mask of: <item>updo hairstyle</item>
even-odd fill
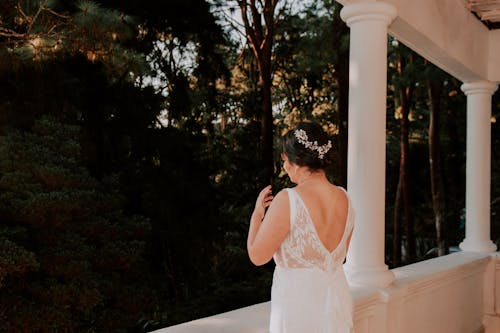
[[[282,138],[282,151],[287,157],[290,162],[300,166],[306,166],[312,171],[324,169],[329,166],[333,162],[335,155],[332,145],[325,154],[320,159],[320,154],[318,150],[309,148],[302,142],[300,142],[296,135],[297,130],[303,130],[307,136],[307,141],[311,143],[317,142],[317,146],[327,147],[330,138],[319,124],[312,122],[300,122],[292,129],[287,132]]]

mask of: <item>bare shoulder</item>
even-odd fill
[[[278,192],[273,199],[271,206],[269,207],[270,209],[275,208],[272,210],[279,210],[288,209],[289,207],[289,203],[288,190],[284,189]]]
[[[337,204],[341,207],[345,207],[347,210],[349,206],[349,197],[347,192],[343,187],[339,186],[335,186],[335,188],[337,192]]]
[[[280,197],[283,198],[288,199],[288,191],[287,189],[283,189],[281,190],[276,194],[276,198]]]
[[[344,197],[347,201],[348,195],[347,190],[343,187],[338,185],[333,185],[336,191],[338,191],[338,193],[341,193],[343,198]]]
[[[284,238],[284,236],[289,229],[290,207],[287,190],[280,190],[273,199],[271,205],[269,206],[264,218],[263,225],[265,226],[272,227],[272,233],[279,234],[281,230]]]
[[[290,206],[289,203],[288,194],[286,190],[282,190],[277,193],[273,199],[271,204],[268,209],[265,216],[264,221],[268,221],[272,224],[280,224],[287,225],[288,223]]]

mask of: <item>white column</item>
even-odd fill
[[[490,192],[491,170],[491,122],[492,94],[497,90],[497,84],[489,81],[479,81],[462,84],[461,88],[467,97],[467,135],[466,158],[466,223],[465,238],[459,247],[464,251],[479,252],[492,252],[496,251],[496,245],[490,240]]]
[[[350,28],[350,65],[348,152],[348,189],[355,212],[355,228],[344,268],[351,284],[359,284],[382,287],[393,282],[394,276],[385,263],[385,199],[386,113],[387,59],[387,27],[396,16],[396,8],[385,2],[369,2],[358,2],[344,7],[341,11],[340,15]]]

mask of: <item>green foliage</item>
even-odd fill
[[[288,15],[281,24],[276,39],[276,58],[274,63],[277,67],[277,75],[279,82],[276,87],[276,99],[286,99],[282,114],[295,114],[300,119],[313,119],[324,116],[322,120],[327,121],[332,118],[332,114],[336,111],[334,102],[336,97],[335,84],[335,78],[330,74],[333,70],[333,65],[337,50],[330,46],[335,26],[330,17],[318,14],[323,8],[318,8],[314,5],[307,9],[305,15]],[[305,24],[310,28],[306,31],[302,30]]]
[[[141,167],[132,170],[142,170],[140,174],[126,173],[130,189],[139,195],[147,215],[151,217],[154,237],[152,241],[154,266],[165,278],[159,291],[167,300],[164,310],[163,325],[169,325],[230,310],[239,307],[267,300],[272,276],[270,266],[256,270],[249,261],[246,251],[246,235],[255,193],[259,192],[258,183],[260,166],[258,160],[260,124],[249,120],[245,125],[230,121],[222,128],[217,123],[211,132],[199,133],[205,122],[197,123],[196,130],[189,126],[170,127],[155,130],[148,142],[157,143],[153,159],[141,163]],[[129,191],[129,196],[136,197]]]
[[[39,331],[51,327],[56,330],[77,331],[85,330],[110,332],[130,327],[143,315],[149,311],[154,296],[149,294],[140,276],[146,265],[144,258],[146,249],[145,244],[150,228],[149,220],[139,216],[125,216],[121,210],[124,198],[117,192],[118,184],[115,176],[100,182],[92,177],[82,164],[79,141],[80,127],[61,123],[50,117],[43,117],[35,123],[30,131],[8,130],[0,142],[0,152],[3,157],[0,167],[0,216],[4,232],[0,238],[2,253],[0,263],[4,285],[0,292],[0,307],[3,315],[2,326],[7,331]],[[21,227],[23,238],[15,231]],[[20,274],[24,274],[23,279],[13,279]]]
[[[393,204],[396,190],[399,164],[400,119],[401,115],[399,97],[401,90],[406,91],[411,88],[412,92],[410,103],[409,126],[410,155],[409,157],[410,179],[415,209],[415,228],[418,260],[428,259],[425,254],[435,246],[435,229],[433,215],[429,165],[428,129],[430,113],[427,79],[442,87],[440,102],[441,111],[439,115],[441,124],[439,144],[442,166],[440,174],[444,188],[446,240],[451,246],[456,246],[464,237],[463,214],[465,203],[465,162],[466,116],[465,112],[466,98],[460,90],[460,82],[428,62],[410,49],[394,39],[390,39],[388,47],[389,52],[387,112],[387,179],[386,208],[388,224],[387,230],[390,238],[393,212]],[[398,60],[402,60],[405,65],[403,71],[398,72]],[[388,243],[386,252],[391,253],[393,243]],[[391,259],[386,260],[391,266]]]
[[[123,45],[138,36],[138,22],[130,16],[116,10],[102,7],[94,1],[83,0],[76,3],[64,1],[51,0],[37,1],[32,0],[19,2],[7,0],[0,10],[1,21],[0,48],[1,52],[13,58],[12,61],[19,61],[26,63],[36,62],[40,64],[44,61],[56,58],[62,55],[83,55],[93,62],[102,62],[110,72],[120,76],[133,74],[138,75],[145,73],[147,66],[146,59],[135,50]]]
[[[3,281],[7,278],[17,277],[21,276],[25,273],[39,268],[39,264],[36,260],[35,255],[24,248],[6,238],[2,237],[0,239],[0,288],[2,287]]]

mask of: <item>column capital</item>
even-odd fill
[[[461,90],[466,94],[464,95],[482,94],[486,94],[493,95],[493,93],[497,90],[498,86],[498,84],[494,82],[488,81],[472,81],[474,82],[469,82],[463,83],[461,86]]]
[[[397,14],[396,7],[390,4],[383,2],[375,2],[371,1],[369,2],[359,2],[347,5],[343,8],[340,13],[342,20],[344,20],[349,27],[353,24],[358,22],[365,21],[384,21],[387,26],[396,18]]]

